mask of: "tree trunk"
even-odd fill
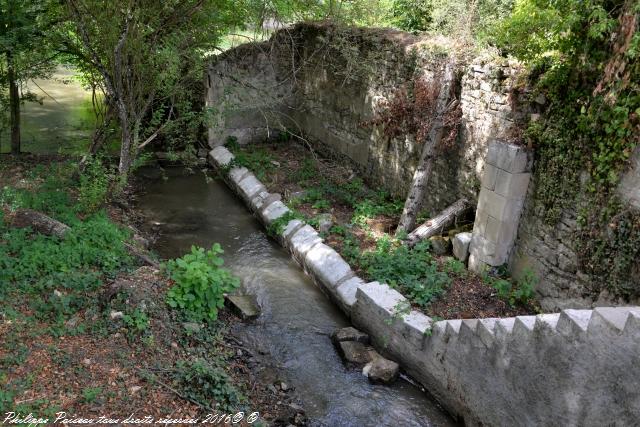
[[[433,159],[437,148],[442,138],[444,127],[444,115],[447,111],[451,100],[454,87],[454,79],[455,75],[453,62],[449,62],[446,66],[436,106],[435,117],[426,141],[425,141],[419,162],[414,175],[413,179],[396,232],[396,236],[402,233],[410,232],[415,226],[416,218],[422,206],[424,195],[433,166]]]
[[[20,209],[16,211],[12,224],[12,225],[19,228],[30,227],[35,231],[41,234],[55,236],[61,238],[70,230],[70,227],[42,213],[28,209]]]
[[[7,60],[10,106],[10,121],[11,133],[10,137],[11,143],[11,153],[15,155],[19,154],[21,150],[20,119],[20,97],[14,61],[12,53],[7,52],[6,56]]]
[[[127,176],[131,162],[132,136],[131,126],[129,122],[128,117],[122,117],[122,114],[120,114],[120,121],[122,134],[121,137],[121,144],[119,165],[118,169],[121,176]]]
[[[412,246],[420,241],[436,235],[441,234],[444,229],[452,224],[456,218],[468,207],[468,201],[464,197],[448,207],[437,216],[429,220],[417,228],[407,236],[406,244]]]

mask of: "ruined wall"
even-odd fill
[[[395,196],[404,197],[408,190],[422,147],[412,135],[390,139],[384,136],[380,129],[366,124],[381,107],[414,79],[424,76],[428,79],[443,68],[448,59],[448,54],[432,42],[399,31],[375,29],[358,29],[340,30],[330,25],[299,25],[285,32],[278,33],[268,42],[252,44],[220,55],[209,67],[207,104],[215,111],[216,125],[210,129],[209,141],[212,146],[224,143],[228,136],[236,136],[240,143],[259,142],[270,132],[283,126],[295,134],[303,136],[317,149],[325,154],[335,155],[351,163],[370,184],[383,187]],[[435,213],[461,197],[476,198],[488,141],[496,138],[507,139],[513,131],[515,116],[509,103],[509,91],[515,70],[507,65],[484,64],[480,58],[468,64],[461,64],[461,93],[462,123],[457,144],[439,155],[432,174],[425,207]]]
[[[211,64],[207,76],[207,102],[215,122],[208,135],[211,147],[225,143],[228,136],[235,136],[240,143],[260,142],[284,128],[304,138],[319,151],[350,163],[370,185],[384,188],[398,197],[406,196],[422,147],[411,134],[401,138],[386,139],[379,128],[365,125],[379,108],[416,77],[431,77],[445,66],[453,49],[443,40],[421,39],[400,31],[373,29],[353,29],[341,30],[329,25],[299,25],[275,34],[270,41],[245,45],[219,55]],[[477,201],[489,143],[496,140],[512,140],[530,114],[524,94],[512,91],[519,73],[517,65],[500,60],[480,57],[460,62],[461,77],[460,96],[462,115],[458,138],[454,146],[439,155],[433,170],[424,206],[431,213],[438,212],[462,196]],[[622,304],[637,301],[619,301],[606,292],[594,291],[603,287],[581,271],[575,251],[576,211],[567,212],[557,226],[551,227],[544,223],[533,199],[535,183],[533,179],[528,190],[514,248],[509,254],[509,264],[516,277],[526,269],[532,269],[538,279],[536,291],[544,309],[583,308],[601,304]],[[640,153],[637,149],[632,167],[622,180],[620,193],[631,206],[639,206]],[[636,264],[635,278],[640,281],[640,263]]]

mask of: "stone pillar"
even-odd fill
[[[469,268],[477,272],[482,271],[487,266],[499,266],[507,262],[515,241],[520,217],[531,175],[532,159],[532,153],[524,147],[513,145],[498,141],[493,141],[489,146],[482,180],[482,184],[477,207],[472,240],[470,245]]]

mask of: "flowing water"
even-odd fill
[[[277,369],[279,378],[295,388],[302,401],[312,426],[447,426],[455,424],[424,392],[402,379],[391,386],[371,385],[358,369],[349,369],[344,366],[331,343],[329,336],[336,328],[348,326],[349,322],[277,243],[269,239],[239,199],[220,181],[206,182],[202,174],[188,175],[181,169],[168,169],[169,179],[156,181],[146,186],[146,194],[140,198],[138,204],[149,220],[157,223],[161,233],[154,249],[164,258],[182,256],[193,244],[207,247],[217,241],[224,249],[225,265],[241,278],[246,293],[255,295],[262,310],[261,316],[252,323],[239,325],[234,332],[253,353],[266,355],[265,360]]]

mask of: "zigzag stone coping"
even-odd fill
[[[422,313],[411,310],[405,297],[387,285],[376,282],[365,283],[333,249],[322,243],[322,239],[313,228],[294,218],[288,223],[279,237],[280,242],[315,281],[341,308],[358,327],[368,332],[379,351],[400,363],[404,370],[436,397],[452,414],[463,418],[466,425],[526,425],[569,426],[638,425],[640,418],[640,307],[597,308],[593,310],[564,310],[560,313],[500,318],[435,321]],[[289,211],[277,195],[270,194],[251,172],[232,167],[225,179],[264,224],[268,225]],[[210,161],[215,168],[227,168],[234,156],[223,147],[217,147],[210,152]]]

